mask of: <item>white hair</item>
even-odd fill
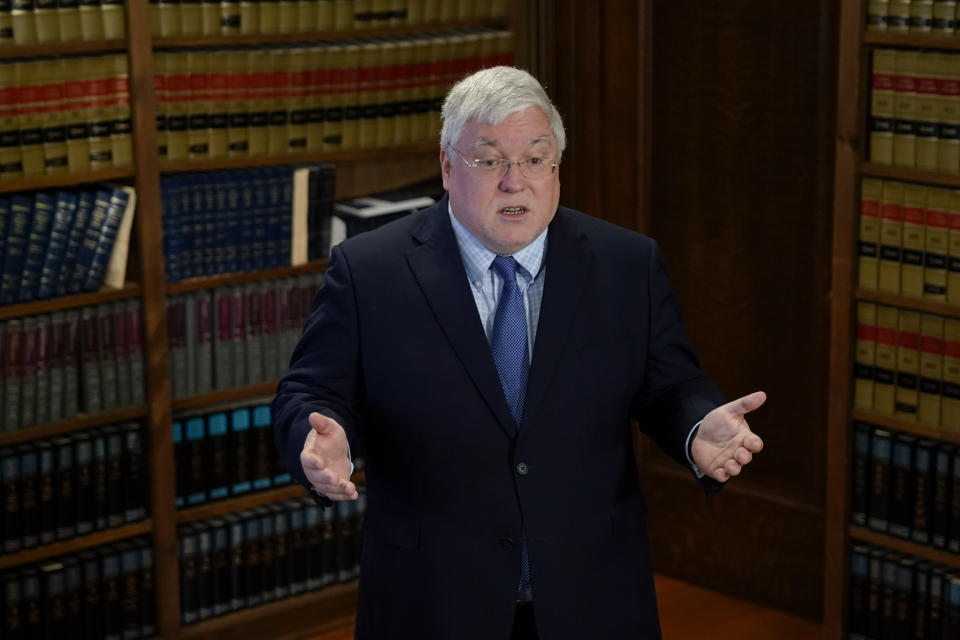
[[[530,107],[539,107],[547,118],[557,143],[558,158],[565,148],[566,138],[561,116],[537,79],[526,71],[509,66],[497,66],[476,72],[458,81],[446,95],[442,108],[442,125],[440,143],[443,148],[451,148],[458,142],[464,128],[471,121],[496,125],[512,114]]]

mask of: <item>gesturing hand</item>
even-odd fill
[[[759,391],[740,398],[713,410],[704,418],[691,445],[691,455],[695,464],[708,476],[720,482],[725,482],[731,477],[739,474],[743,466],[750,462],[754,453],[761,451],[763,444],[762,439],[751,431],[745,418],[746,414],[760,407],[766,401],[766,393]]]
[[[349,480],[351,466],[348,454],[348,445],[345,431],[337,422],[315,411],[308,416],[311,429],[307,436],[300,457],[301,464],[306,476],[316,491],[334,501],[356,500],[358,496],[356,486]]]

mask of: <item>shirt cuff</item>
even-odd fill
[[[705,474],[695,463],[692,458],[691,448],[693,440],[697,433],[702,420],[695,424],[688,434],[686,441],[686,446],[685,448],[687,460],[693,471],[697,479],[702,478]]]

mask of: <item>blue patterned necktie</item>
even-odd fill
[[[528,357],[526,311],[516,277],[517,261],[511,256],[496,256],[491,266],[504,282],[495,315],[491,341],[491,351],[515,426],[519,429],[523,412],[529,362]],[[521,572],[518,591],[525,596],[531,595],[531,584],[529,562],[525,532],[522,532],[521,555]]]

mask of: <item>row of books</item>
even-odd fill
[[[168,327],[173,395],[177,397],[278,380],[289,366],[289,360],[311,308],[313,298],[322,280],[322,274],[310,274],[285,279],[224,287],[168,297]]]
[[[848,632],[846,636],[849,640],[877,640],[885,638],[900,640],[951,640],[960,637],[960,573],[947,567],[920,560],[879,547],[863,544],[856,544],[851,548],[850,565]]]
[[[0,627],[0,637],[7,639],[26,639],[59,640],[65,638],[89,640],[133,639],[154,637],[157,631],[153,548],[147,538],[135,538],[0,573],[0,602],[4,613]]]
[[[182,622],[187,624],[322,588],[331,584],[353,580],[359,575],[359,560],[366,501],[365,493],[361,492],[358,501],[335,503],[334,507],[322,509],[309,498],[295,499],[193,523],[179,529]]]
[[[866,302],[859,302],[857,306],[857,328],[854,391],[854,403],[857,408],[872,410],[960,432],[960,319],[950,318]]]
[[[4,501],[0,520],[4,553],[11,553],[142,520],[147,517],[147,470],[144,449],[143,426],[137,423],[124,423],[0,449],[0,495]]]
[[[0,180],[5,180],[67,172],[78,172],[132,166],[132,150],[129,85],[126,53],[28,58],[0,61]]]
[[[291,482],[291,476],[273,445],[270,407],[265,404],[172,421],[175,467],[175,507],[181,508],[283,486]]]
[[[0,324],[0,413],[3,417],[3,430],[9,431],[71,418],[82,412],[89,414],[145,404],[145,391],[140,302],[132,299],[76,309],[7,320]]]
[[[921,35],[949,36],[954,35],[957,22],[957,3],[953,0],[869,0],[866,21],[868,31]]]
[[[344,31],[454,22],[505,16],[507,0],[223,0],[204,0],[182,1],[151,0],[151,29],[154,37],[212,35],[260,34]]]
[[[878,48],[872,51],[873,62],[870,101],[870,148],[869,157],[871,162],[956,174],[960,171],[960,54]]]
[[[135,192],[132,187],[104,185],[104,188],[51,192],[42,191],[18,193],[11,196],[0,195],[0,257],[2,276],[0,282],[0,304],[27,302],[86,291],[97,291],[104,285],[118,289],[124,285],[129,247],[129,240],[136,200]]]
[[[862,288],[956,304],[960,304],[960,191],[865,177],[861,182],[858,249],[858,285]]]
[[[477,69],[512,62],[513,34],[486,28],[386,38],[217,49],[174,49],[155,52],[155,90],[157,99],[159,156],[165,160],[216,158],[382,148],[435,139],[439,132],[439,113],[443,97],[454,82]]]
[[[75,41],[79,40],[90,41],[109,39],[118,39],[126,37],[124,7],[122,0],[70,0],[66,2],[54,0],[3,0],[0,4],[0,44],[25,44]]]
[[[329,235],[335,180],[335,168],[329,164],[319,163],[210,172],[165,175],[161,180],[163,239],[167,282],[176,282],[187,278],[287,266],[297,266],[326,256],[329,249]]]

